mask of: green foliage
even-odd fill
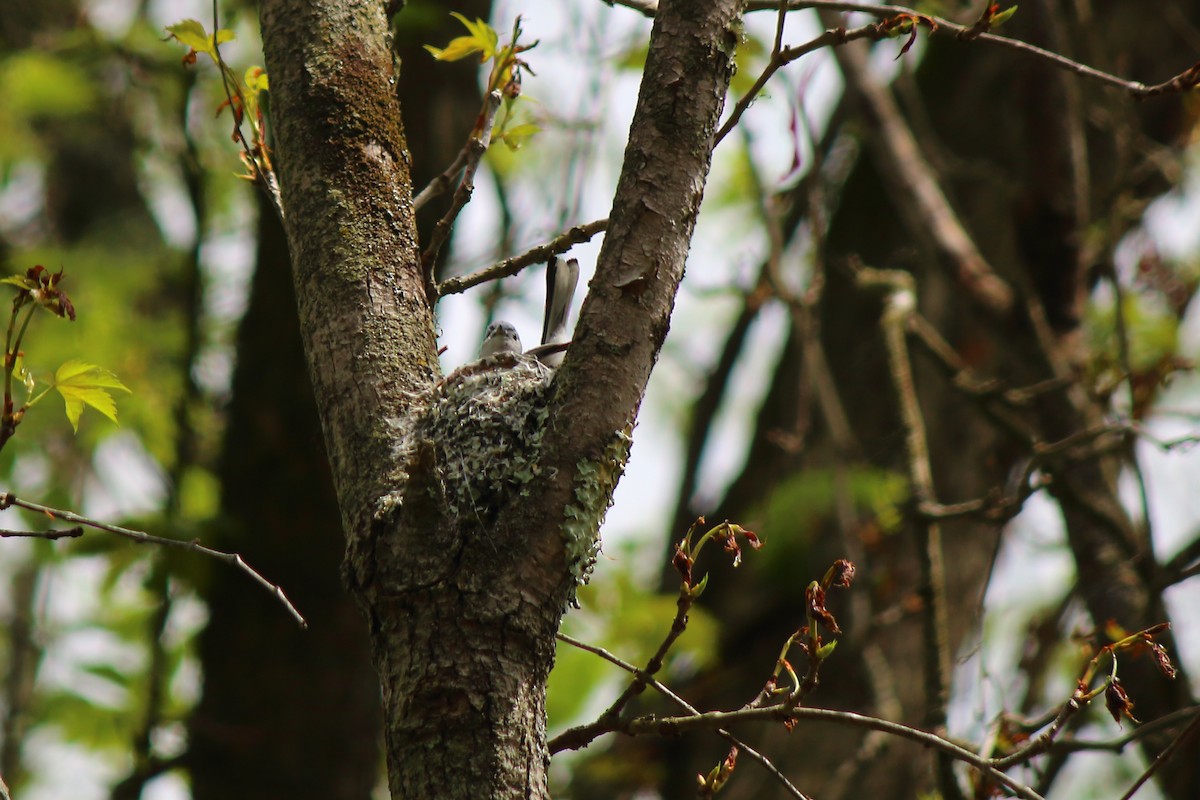
[[[52,386],[64,399],[66,414],[74,430],[78,431],[78,424],[84,405],[94,408],[113,422],[117,424],[116,404],[108,390],[113,389],[129,392],[130,390],[120,382],[114,374],[103,368],[77,360],[70,360],[59,367]]]
[[[234,120],[233,139],[242,142],[245,149],[241,155],[248,171],[243,177],[252,180],[271,174],[273,170],[270,159],[270,151],[266,143],[265,120],[262,105],[262,92],[269,89],[269,81],[265,70],[259,66],[250,66],[240,79],[225,62],[219,51],[219,45],[233,40],[236,35],[229,29],[220,29],[210,36],[201,23],[195,20],[188,19],[166,28],[168,35],[190,48],[183,58],[185,64],[195,64],[199,55],[208,56],[220,71],[227,97],[217,111],[229,107]],[[249,122],[251,133],[247,140],[242,137],[241,128],[243,121]]]
[[[1151,368],[1165,357],[1176,355],[1179,343],[1178,335],[1179,319],[1175,314],[1136,293],[1127,293],[1122,304],[1124,323],[1129,342],[1130,365],[1135,372]],[[1114,368],[1113,359],[1116,349],[1112,346],[1118,335],[1115,303],[1101,305],[1093,303],[1088,306],[1086,322],[1092,352],[1102,355],[1104,361],[1097,361],[1095,366],[1104,369]]]
[[[503,141],[510,150],[517,150],[532,136],[541,130],[539,125],[527,120],[518,122],[516,112],[518,102],[522,100],[521,87],[522,68],[533,74],[528,63],[519,55],[537,46],[537,41],[527,45],[520,43],[521,29],[519,16],[515,22],[509,43],[501,47],[498,33],[485,20],[477,19],[473,22],[458,12],[450,12],[467,30],[469,35],[454,38],[444,49],[424,44],[425,49],[437,60],[450,62],[461,60],[478,53],[481,63],[492,62],[484,93],[501,92],[503,106],[492,133],[492,141]],[[477,137],[483,132],[477,128],[471,135]]]
[[[113,419],[118,390],[122,444],[105,455],[139,450],[149,469],[171,475],[181,455],[192,463],[177,476],[175,512],[134,521],[131,526],[187,540],[212,533],[202,524],[217,511],[217,483],[208,468],[221,435],[221,403],[202,393],[177,415],[197,355],[187,349],[194,245],[244,238],[254,224],[247,192],[229,177],[227,128],[207,124],[204,112],[227,102],[221,82],[195,80],[162,43],[161,29],[140,18],[119,32],[76,26],[63,19],[37,34],[30,47],[0,53],[0,188],[22,205],[2,222],[6,273],[14,272],[0,298],[23,297],[10,335],[12,411],[41,410],[22,414],[17,432],[0,451],[0,477],[5,489],[57,507],[79,509],[86,486],[89,500],[129,503],[129,484],[121,475],[98,474],[95,455],[116,429],[84,406]],[[80,539],[28,542],[5,540],[5,580],[21,568],[37,574],[32,623],[38,655],[57,668],[39,673],[28,713],[30,737],[71,744],[72,759],[96,755],[120,767],[145,719],[151,680],[167,688],[156,727],[176,725],[192,700],[186,676],[193,630],[178,628],[187,615],[173,616],[162,643],[151,636],[162,591],[148,586],[151,571],[170,576],[168,595],[187,597],[210,565],[197,554],[137,545],[91,530]],[[219,353],[232,334],[232,318],[215,325],[200,308],[200,353]],[[155,223],[186,219],[194,213],[199,240],[167,240]],[[264,73],[238,67],[236,77],[241,93],[253,103],[267,86]],[[38,530],[62,527],[38,515],[8,510],[4,527]],[[10,663],[13,618],[0,619],[0,667]],[[4,778],[44,794],[48,775],[22,776],[20,768]],[[180,420],[196,430],[193,450],[180,449]],[[163,647],[161,675],[149,675],[149,648]],[[195,29],[183,27],[179,34],[211,58]],[[7,579],[3,604],[12,610],[18,589]],[[54,408],[60,396],[68,412],[69,428]],[[51,267],[31,276],[25,267],[40,263]],[[104,521],[131,524],[110,511]]]
[[[4,354],[4,401],[0,416],[0,448],[9,440],[29,409],[35,405],[53,388],[64,398],[66,414],[74,431],[78,430],[79,419],[85,404],[94,408],[116,423],[116,406],[109,390],[130,391],[109,370],[78,360],[70,360],[58,367],[52,386],[34,395],[36,383],[32,373],[25,368],[22,345],[35,309],[42,308],[59,317],[74,321],[76,317],[75,307],[61,287],[64,272],[52,273],[39,264],[22,274],[1,279],[0,283],[16,286],[18,291],[14,299],[6,337]],[[27,401],[18,406],[13,395],[14,377],[24,386]]]
[[[480,63],[485,63],[497,55],[498,33],[485,21],[478,18],[473,22],[459,12],[451,12],[451,16],[461,22],[471,35],[454,38],[443,50],[429,45],[424,46],[436,59],[446,61],[457,61],[475,53],[480,53]]]
[[[5,58],[0,64],[0,91],[5,99],[3,114],[15,117],[36,117],[47,120],[63,120],[94,110],[99,99],[86,71],[79,66],[54,54],[34,51],[24,51]]]
[[[1018,5],[1014,5],[1004,10],[996,13],[992,15],[989,21],[992,29],[998,28],[1009,20],[1015,14],[1018,9]]]
[[[824,520],[834,516],[837,489],[835,473],[830,469],[810,469],[792,475],[771,494],[759,516],[763,521],[759,526],[766,540],[781,534],[791,540],[806,540]],[[866,467],[848,469],[847,486],[851,501],[858,512],[875,520],[881,530],[886,533],[895,532],[903,521],[902,505],[908,500],[908,481],[901,473]]]

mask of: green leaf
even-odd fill
[[[83,671],[108,681],[122,688],[129,688],[131,681],[131,677],[125,671],[121,670],[110,664],[97,663],[83,665]]]
[[[989,28],[994,29],[999,27],[1009,20],[1014,15],[1019,6],[1015,5],[998,13],[991,18]]]
[[[214,37],[210,37],[202,24],[194,19],[187,19],[166,28],[168,34],[197,53],[204,53],[215,61],[217,56],[216,46],[231,41],[235,38],[235,33],[229,29],[218,29]],[[190,61],[195,59],[186,59]]]
[[[54,387],[64,399],[66,414],[74,430],[78,432],[78,424],[84,405],[91,406],[117,424],[116,404],[108,390],[115,389],[130,392],[113,373],[101,367],[77,360],[71,360],[60,366],[56,372]]]
[[[444,49],[426,45],[425,49],[433,55],[435,59],[443,61],[457,61],[479,52],[482,63],[495,55],[499,35],[485,21],[478,19],[474,22],[456,12],[451,12],[452,16],[459,20],[467,29],[471,35],[453,39]]]
[[[14,275],[0,280],[0,283],[13,285],[27,291],[31,291],[38,288],[37,284],[24,275]]]
[[[210,39],[204,27],[199,21],[192,19],[186,19],[181,22],[166,27],[166,31],[179,42],[197,52],[212,54],[212,48]]]
[[[468,37],[457,37],[451,41],[445,49],[440,49],[426,44],[424,48],[432,54],[435,59],[443,61],[455,61],[460,60],[476,52],[481,52],[482,48],[478,44],[475,39]]]
[[[495,54],[499,38],[497,33],[485,20],[478,18],[472,23],[462,14],[452,11],[450,15],[459,20],[479,43],[488,57]]]
[[[517,150],[530,138],[541,130],[540,126],[533,123],[524,123],[515,126],[505,131],[500,138],[511,150]]]
[[[269,90],[268,74],[262,67],[256,66],[252,66],[247,69],[244,76],[244,81],[245,85],[250,92],[255,94],[261,91]]]

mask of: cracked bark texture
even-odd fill
[[[303,338],[348,542],[347,576],[366,614],[384,697],[389,782],[393,797],[547,797],[544,696],[558,622],[572,585],[562,535],[567,506],[586,505],[593,536],[624,462],[625,442],[666,331],[710,164],[712,137],[732,72],[739,1],[663,3],[656,21],[610,227],[571,350],[554,383],[539,465],[543,478],[534,496],[511,496],[487,510],[487,525],[451,513],[431,446],[420,444],[401,455],[396,419],[439,378],[431,310],[424,299],[410,197],[412,189],[381,4],[268,0],[261,11],[266,65],[271,75],[279,171]],[[592,495],[581,500],[581,488],[591,480]]]

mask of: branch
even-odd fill
[[[486,98],[480,121],[464,148],[466,155],[462,178],[454,194],[451,206],[434,227],[429,244],[421,255],[429,303],[433,303],[437,296],[437,288],[434,277],[434,268],[439,251],[449,236],[456,218],[473,194],[474,178],[482,157],[488,148],[496,115],[503,99],[500,90],[494,90]]]
[[[449,190],[455,176],[471,163],[477,163],[487,148],[485,144],[481,151],[479,147],[480,140],[485,137],[489,138],[500,103],[499,92],[489,93],[485,100],[474,129],[450,166],[433,180],[413,198],[413,210],[419,210],[431,200]]]
[[[661,693],[685,711],[694,716],[702,713],[673,691],[636,666],[624,661],[603,648],[587,644],[559,632],[556,637],[561,641],[577,648],[594,654],[621,668]],[[750,747],[740,739],[724,729],[716,729],[718,735],[735,745],[759,763],[780,782],[788,793],[800,800],[810,800],[789,781],[768,758]],[[563,737],[559,736],[548,743],[549,753],[554,754],[567,747],[558,745]]]
[[[245,161],[252,170],[256,181],[269,197],[273,209],[282,223],[285,215],[280,191],[273,172],[268,172],[254,156],[253,149],[247,141],[242,131],[239,109],[245,109],[245,102],[240,88],[235,79],[231,79],[232,71],[225,63],[220,53],[217,33],[219,29],[218,0],[213,0],[212,5],[213,24],[212,43],[214,58],[222,77],[222,82],[227,102],[234,120],[234,135],[242,148]],[[235,106],[232,93],[236,94],[240,105]],[[233,93],[229,88],[233,82]],[[266,149],[264,140],[264,157]]]
[[[609,220],[606,218],[573,227],[546,243],[539,245],[524,253],[504,260],[476,272],[463,276],[447,279],[436,286],[435,298],[463,292],[477,285],[487,282],[516,275],[525,267],[547,261],[552,257],[568,251],[573,245],[588,241],[597,234],[607,229]]]
[[[15,537],[34,538],[38,538],[48,540],[56,540],[62,538],[76,538],[82,536],[84,532],[81,526],[62,530],[32,531],[19,531],[0,529],[0,538],[11,538]]]
[[[905,6],[891,5],[861,4],[852,2],[827,2],[820,0],[787,0],[788,11],[812,9],[860,13],[883,17],[902,15],[919,16],[933,21],[937,26],[931,32],[935,35],[949,35],[961,41],[978,41],[1021,52],[1047,61],[1057,68],[1122,90],[1135,99],[1143,99],[1170,93],[1180,93],[1200,84],[1200,63],[1194,65],[1165,81],[1148,86],[1142,82],[1128,80],[1083,64],[1054,52],[1023,41],[987,32],[980,32],[979,22],[968,26],[953,22],[945,18],[923,13]],[[654,0],[604,0],[607,4],[628,7],[650,18],[656,14],[658,3]],[[772,0],[750,0],[746,6],[746,12],[778,10],[780,3]]]
[[[1114,739],[1102,741],[1064,737],[1053,743],[1050,750],[1052,752],[1106,751],[1104,752],[1120,753],[1130,744],[1144,737],[1175,725],[1191,718],[1200,718],[1200,705],[1184,708],[1140,725],[1121,736]]]
[[[851,712],[809,707],[784,708],[783,705],[726,712],[710,712],[684,717],[658,717],[651,715],[632,719],[620,729],[630,735],[652,735],[674,736],[688,731],[726,728],[734,724],[758,721],[784,722],[789,720],[824,722],[883,732],[913,741],[946,754],[967,764],[1007,787],[1017,796],[1029,800],[1045,800],[1039,794],[998,769],[987,759],[938,735],[905,725]]]
[[[1122,797],[1121,800],[1130,800],[1151,777],[1166,763],[1178,753],[1185,741],[1196,736],[1200,729],[1200,716],[1196,716],[1182,732],[1160,753]]]
[[[924,422],[916,389],[906,339],[907,324],[917,305],[914,278],[903,271],[863,269],[858,273],[858,286],[886,289],[887,295],[882,324],[892,381],[897,395],[906,436],[909,479],[917,504],[938,504]],[[939,731],[945,730],[952,672],[946,592],[946,579],[940,526],[934,518],[926,517],[917,522],[921,549],[922,594],[927,602],[927,612],[924,616],[925,684],[928,723]],[[943,797],[961,798],[949,755],[943,751],[938,757],[938,785]]]
[[[150,543],[199,552],[233,565],[247,575],[279,600],[302,628],[307,628],[307,623],[279,586],[269,581],[245,562],[239,554],[221,551],[201,545],[198,540],[185,541],[155,536],[143,532],[93,520],[70,511],[57,509],[21,499],[4,491],[0,496],[0,512],[14,505],[49,517],[115,534],[141,544]]]
[[[668,632],[644,670],[638,669],[634,672],[635,678],[618,697],[594,722],[574,727],[554,739],[550,744],[551,752],[563,749],[582,749],[599,736],[619,729],[621,712],[633,698],[642,693],[653,677],[663,666],[665,655],[686,628],[688,611],[695,599],[687,578],[681,581],[675,616]]]
[[[843,76],[859,98],[872,125],[868,143],[873,144],[881,173],[903,220],[916,238],[931,241],[935,250],[949,260],[959,281],[979,304],[994,314],[1003,316],[1014,308],[1014,291],[1008,283],[998,276],[978,248],[943,192],[933,169],[926,160],[917,141],[888,89],[880,85],[870,74],[865,53],[861,48],[837,48],[834,53]]]

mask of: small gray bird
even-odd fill
[[[564,264],[556,256],[547,264],[546,283],[547,288],[541,345],[530,349],[525,355],[536,356],[545,366],[558,367],[562,363],[566,348],[570,341],[567,335],[567,322],[572,300],[579,279],[579,265],[577,259],[570,259]],[[518,332],[512,324],[505,321],[496,321],[489,325],[479,352],[479,358],[485,358],[501,353],[522,353],[522,346]]]
[[[486,330],[484,339],[479,352],[479,357],[484,358],[505,352],[522,353],[522,345],[518,332],[512,324],[505,321],[497,321],[490,324]]]

